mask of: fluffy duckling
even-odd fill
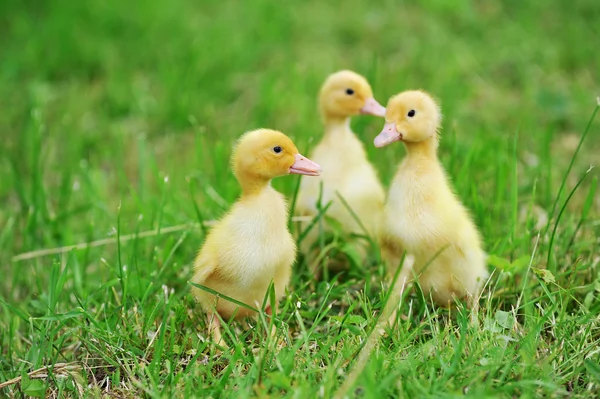
[[[391,98],[388,103],[384,128],[374,141],[375,147],[382,147],[400,140],[406,148],[407,155],[399,167],[391,185],[384,210],[379,237],[382,256],[392,274],[396,271],[405,250],[411,260],[405,263],[400,272],[395,290],[401,292],[412,275],[417,276],[421,288],[440,305],[447,306],[456,298],[467,298],[469,306],[476,306],[479,293],[488,275],[486,267],[486,255],[481,246],[481,239],[478,231],[467,211],[454,194],[444,170],[437,156],[438,132],[442,116],[439,105],[424,91],[405,91]],[[395,310],[391,317],[395,319]]]
[[[265,129],[248,132],[241,137],[232,157],[232,166],[234,173],[242,188],[241,197],[231,208],[227,215],[212,228],[195,260],[192,282],[206,286],[218,292],[254,307],[261,307],[269,285],[273,281],[277,300],[282,296],[291,276],[291,269],[296,256],[296,244],[287,227],[288,211],[287,203],[283,196],[271,187],[270,180],[276,177],[291,174],[318,176],[321,169],[319,165],[300,155],[294,143],[281,132]],[[252,316],[256,313],[193,286],[192,293],[208,315],[210,335],[217,344],[222,340],[219,318],[214,315],[216,311],[224,319]],[[270,314],[272,310],[267,307],[266,312]]]
[[[296,214],[307,216],[314,216],[318,215],[317,204],[322,183],[321,202],[323,206],[332,201],[326,215],[338,221],[345,232],[365,235],[363,230],[344,204],[339,200],[336,191],[343,197],[369,233],[374,234],[376,222],[383,207],[385,194],[376,172],[368,160],[363,144],[350,128],[350,117],[360,114],[368,114],[385,117],[385,109],[374,99],[372,90],[366,79],[360,75],[351,71],[343,70],[328,76],[319,93],[319,106],[326,133],[310,155],[311,159],[323,166],[323,172],[318,179],[302,179],[296,204]],[[314,226],[301,245],[302,252],[308,255],[318,236],[319,228]],[[361,252],[365,253],[367,248],[361,248]]]

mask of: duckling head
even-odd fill
[[[345,119],[354,115],[361,114],[369,114],[382,117],[385,117],[385,108],[374,99],[371,87],[365,78],[354,72],[346,70],[342,70],[333,74],[328,77],[321,88],[319,98],[320,109],[322,114],[325,119]]]
[[[291,139],[279,131],[267,129],[258,129],[244,134],[239,140],[232,157],[232,165],[235,176],[241,182],[255,181],[264,182],[276,177],[291,174],[298,174],[314,176],[318,176],[321,170],[320,166],[300,154]]]
[[[397,141],[402,141],[406,143],[417,143],[432,139],[437,142],[437,134],[442,118],[440,107],[430,95],[423,91],[405,91],[394,96],[388,101],[385,119],[387,119],[382,131],[374,140],[375,147],[382,147]]]

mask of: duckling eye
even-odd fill
[[[410,110],[407,115],[409,116],[407,117],[414,117],[416,113],[416,111],[414,110]]]
[[[281,146],[275,146],[274,148],[273,146],[273,151],[277,154],[281,153],[283,150]]]
[[[352,95],[354,94],[354,90],[350,88],[347,88],[349,89],[345,89],[347,90],[345,91],[347,95]]]

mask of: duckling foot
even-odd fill
[[[479,326],[479,301],[477,300],[477,296],[470,296],[467,300],[467,306],[470,310],[470,323],[472,327],[476,327]]]
[[[211,339],[211,341],[227,350],[230,348],[225,341],[222,336],[221,329],[221,323],[219,317],[214,313],[209,313],[208,315],[209,323],[208,327],[209,331],[209,335]]]

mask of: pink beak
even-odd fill
[[[321,171],[321,167],[316,163],[312,161],[300,154],[295,154],[295,160],[294,164],[290,167],[289,172],[292,174],[297,174],[313,176],[319,176]]]
[[[368,114],[381,117],[385,117],[386,109],[381,105],[373,98],[371,97],[366,100],[365,105],[359,110],[363,114]]]
[[[383,130],[381,132],[374,140],[374,145],[378,148],[383,147],[394,142],[402,139],[402,135],[397,131],[396,126],[394,122],[389,122],[384,124]]]

